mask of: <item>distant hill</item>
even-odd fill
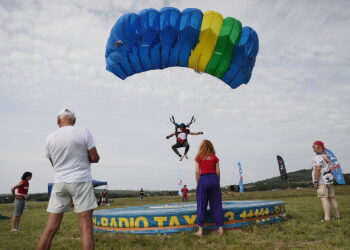
[[[244,184],[244,191],[259,191],[279,189],[288,189],[288,181],[282,181],[279,175],[278,177],[274,177],[257,182]],[[288,179],[290,188],[303,188],[312,186],[311,169],[304,169],[288,173]],[[111,199],[133,197],[139,197],[139,190],[108,190],[110,200]],[[145,196],[178,196],[178,190],[164,190],[160,191],[149,190],[145,190]],[[49,197],[47,193],[31,193],[28,200],[35,201],[48,201]],[[8,194],[0,194],[0,203],[12,203],[13,199],[12,195]],[[231,190],[238,191],[236,184],[232,186],[223,187],[223,190]],[[350,185],[350,174],[343,174],[347,185]],[[102,191],[101,189],[95,189],[95,193],[97,198],[99,198]],[[189,192],[195,192],[194,189]]]
[[[108,198],[111,199],[122,198],[139,197],[139,190],[108,190]],[[178,191],[176,190],[159,190],[161,191],[155,190],[145,190],[145,195],[146,197],[155,196],[178,196]],[[48,201],[49,197],[48,193],[30,193],[29,197],[29,201]],[[10,194],[0,194],[0,203],[13,203],[14,199],[14,197]],[[95,195],[97,199],[99,199],[101,195],[101,193],[103,189],[95,189]]]
[[[288,188],[288,183],[289,181],[290,188],[299,188],[310,187],[312,186],[312,182],[311,169],[303,169],[298,171],[290,172],[288,174],[288,181],[282,180],[281,180],[280,176],[267,179],[260,181],[259,181],[252,183],[248,183],[244,185],[244,189],[247,191],[268,190],[279,189],[284,189]],[[350,174],[344,174],[344,177],[347,185],[350,185]]]

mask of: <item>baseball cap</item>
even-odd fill
[[[319,146],[324,150],[326,149],[323,142],[321,141],[316,141],[312,144],[314,145],[318,145]]]
[[[60,109],[58,113],[58,116],[67,115],[73,116],[75,119],[75,112],[69,109],[65,108],[61,109]]]

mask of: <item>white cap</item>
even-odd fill
[[[62,117],[61,116],[67,115],[71,116],[75,118],[75,114],[74,111],[70,110],[66,108],[61,109],[58,113],[58,116]]]

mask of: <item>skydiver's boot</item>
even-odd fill
[[[179,156],[179,160],[182,161],[184,157],[184,155],[183,157],[180,153]]]
[[[184,156],[187,160],[188,158],[187,154],[186,153]]]

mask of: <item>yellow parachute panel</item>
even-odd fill
[[[188,66],[193,69],[199,71],[205,72],[206,67],[214,51],[218,37],[223,21],[223,17],[220,13],[213,11],[206,11],[203,17],[199,41],[195,48],[191,53],[189,60]]]

